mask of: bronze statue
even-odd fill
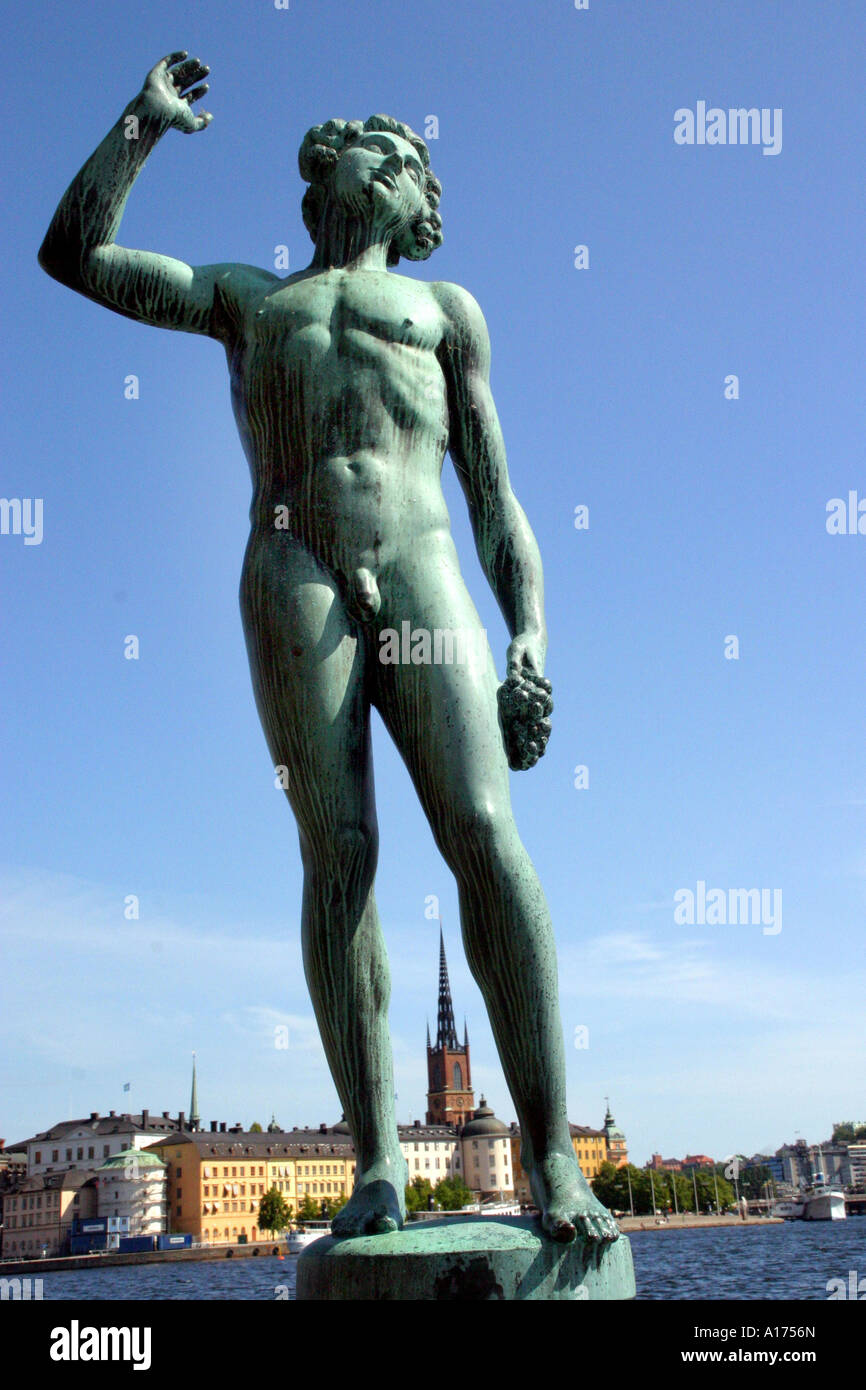
[[[306,974],[329,1065],[357,1147],[357,1185],[333,1227],[341,1235],[390,1231],[403,1224],[406,1166],[398,1144],[387,1015],[389,974],[373,893],[378,837],[371,758],[370,709],[376,707],[405,761],[439,848],[457,878],[466,957],[482,993],[521,1129],[523,1161],[546,1233],[557,1240],[615,1241],[619,1230],[580,1172],[569,1133],[554,939],[544,894],[512,819],[507,766],[528,767],[542,754],[550,731],[542,570],[537,544],[509,482],[503,441],[489,385],[489,341],[482,313],[472,296],[454,283],[417,281],[392,272],[400,257],[425,260],[441,242],[440,191],[424,140],[390,116],[314,126],[300,146],[300,172],[309,185],[302,212],[316,247],[308,269],[286,276],[236,263],[198,266],[115,243],[128,195],[151,150],[170,126],[190,134],[206,129],[212,117],[191,107],[206,91],[207,68],[181,51],[163,59],[65,193],[40,250],[40,263],[51,276],[97,302],[142,322],[214,337],[226,348],[234,410],[255,485],[240,596],[253,682],[263,728],[298,823],[304,873],[303,946]],[[450,452],[468,503],[479,555],[510,632],[506,682],[501,688],[476,609],[462,579],[440,482],[445,452]],[[409,660],[382,661],[382,636],[408,622],[415,632],[481,639],[482,661],[432,660],[422,639]]]

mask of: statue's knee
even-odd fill
[[[324,827],[302,838],[302,851],[306,868],[328,875],[331,880],[346,881],[371,877],[375,871],[378,854],[378,834],[376,830],[362,823],[342,823],[335,826]]]
[[[492,862],[500,858],[506,846],[512,825],[510,816],[495,805],[484,802],[447,817],[448,827],[444,837],[443,853],[456,871],[463,865]]]

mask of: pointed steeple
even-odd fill
[[[191,1131],[198,1131],[200,1127],[200,1118],[198,1108],[195,1051],[192,1055],[193,1059],[192,1081],[189,1122],[189,1127]]]
[[[427,1021],[427,1045],[428,1051],[431,1047],[430,1032],[429,1018]]]
[[[439,988],[437,1022],[437,1048],[457,1049],[459,1046],[456,1032],[444,944],[444,936],[440,925],[440,951]]]

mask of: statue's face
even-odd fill
[[[333,192],[339,200],[369,212],[372,205],[374,213],[384,224],[396,227],[404,225],[420,213],[424,203],[425,172],[419,156],[411,144],[398,135],[379,131],[369,131],[360,135],[356,141],[340,154],[333,176]]]

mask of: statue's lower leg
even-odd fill
[[[332,1232],[339,1236],[386,1233],[401,1228],[405,1219],[405,1190],[409,1171],[399,1146],[394,1105],[393,1067],[387,1013],[390,985],[387,957],[371,888],[359,915],[344,899],[337,913],[331,900],[325,912],[316,900],[315,881],[304,888],[304,955],[307,980],[331,1073],[354,1139],[356,1154],[355,1184],[351,1198],[332,1221]]]
[[[468,962],[485,1000],[506,1080],[518,1114],[522,1138],[521,1159],[545,1231],[554,1241],[569,1242],[579,1236],[589,1243],[616,1241],[620,1231],[614,1219],[593,1193],[578,1164],[568,1125],[565,1089],[565,1065],[553,931],[544,895],[530,860],[514,830],[503,835],[490,862],[461,877],[461,917]]]

